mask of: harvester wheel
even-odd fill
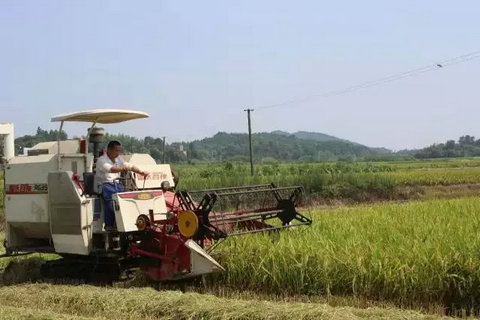
[[[189,238],[193,237],[197,232],[199,227],[199,224],[198,219],[196,215],[193,211],[187,210],[188,211],[183,211],[178,214],[178,225],[179,231],[184,237]]]
[[[6,285],[16,284],[20,283],[36,281],[40,280],[42,277],[41,271],[42,267],[46,262],[40,258],[34,257],[19,260],[15,259],[10,261],[4,270],[2,274],[2,283]]]

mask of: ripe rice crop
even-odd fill
[[[457,168],[476,167],[480,167],[480,158],[444,158],[442,159],[426,159],[411,161],[404,161],[376,162],[377,165],[386,164],[396,169],[408,170],[411,169],[439,168]]]
[[[227,268],[227,272],[216,276],[211,283],[225,285],[232,288],[244,288],[255,291],[289,295],[303,294],[310,295],[353,295],[370,299],[391,301],[402,306],[436,303],[463,308],[478,308],[480,300],[480,200],[475,197],[451,200],[436,200],[398,204],[386,204],[348,208],[317,210],[312,214],[314,221],[312,227],[300,228],[275,234],[254,235],[246,237],[229,239],[217,248],[217,258]]]
[[[472,184],[480,182],[480,168],[476,167],[470,167],[466,168],[450,168],[418,170],[402,171],[391,172],[388,175],[394,179],[397,184],[402,185],[429,185],[427,186],[437,185]]]
[[[476,159],[469,162],[431,162],[410,163],[414,168],[400,168],[394,162],[378,164],[360,163],[294,164],[280,164],[258,165],[254,176],[249,176],[249,167],[244,164],[227,164],[184,166],[177,167],[180,174],[179,188],[188,190],[197,189],[209,189],[219,187],[274,183],[280,186],[297,185],[302,185],[308,194],[325,199],[350,199],[356,201],[362,201],[372,199],[402,199],[410,196],[402,191],[407,187],[412,187],[422,193],[422,186],[443,186],[463,184],[480,184],[480,167],[476,167]],[[424,164],[425,168],[419,169],[416,165]]]

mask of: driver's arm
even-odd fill
[[[113,173],[118,173],[125,172],[129,171],[126,166],[122,165],[118,166],[113,166],[110,168],[110,172]]]
[[[118,166],[112,166],[110,170],[110,172],[115,173],[132,171],[138,174],[145,175],[145,176],[148,175],[148,172],[141,170],[137,167],[126,162],[125,161],[122,165]]]

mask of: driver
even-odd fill
[[[124,191],[124,187],[119,181],[121,171],[122,172],[126,172],[131,171],[141,175],[148,176],[149,173],[141,170],[137,167],[123,160],[119,155],[122,151],[121,142],[113,140],[108,143],[106,152],[96,160],[96,175],[97,179],[102,185],[102,195],[104,200],[105,210],[105,231],[115,231],[115,215],[112,200],[112,195],[115,193]]]

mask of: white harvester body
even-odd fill
[[[40,143],[29,150],[27,156],[9,157],[4,169],[5,196],[4,200],[6,227],[5,245],[7,253],[24,252],[52,252],[64,255],[75,255],[88,256],[95,253],[94,239],[96,235],[104,235],[104,205],[101,196],[101,188],[94,176],[94,155],[88,152],[88,141],[78,139],[72,140]],[[166,220],[168,215],[164,186],[174,187],[174,181],[170,166],[166,164],[157,164],[149,154],[131,154],[122,156],[125,160],[142,170],[151,173],[146,179],[142,176],[131,173],[130,178],[126,183],[135,187],[126,192],[114,194],[113,199],[117,230],[120,234],[138,231],[136,223],[139,216],[151,213],[156,221]],[[92,128],[98,123],[115,123],[135,119],[149,117],[146,113],[127,110],[107,110],[103,109],[56,116],[51,121],[61,121],[60,132],[65,121],[80,121],[93,123]],[[220,270],[221,266],[200,247],[189,242],[187,246],[192,256],[190,276]],[[93,185],[94,193],[85,191],[88,177]],[[9,137],[13,139],[13,132],[8,131]],[[6,129],[10,130],[10,126],[5,126]]]
[[[50,240],[58,229],[59,220],[66,219],[67,213],[58,214],[58,203],[71,201],[71,193],[76,192],[78,199],[82,198],[80,193],[71,182],[62,181],[61,189],[49,176],[54,173],[70,174],[70,180],[74,173],[82,174],[91,170],[93,159],[92,155],[75,153],[62,155],[60,161],[62,168],[69,168],[68,171],[58,171],[58,154],[44,154],[33,156],[22,156],[12,158],[5,167],[5,197],[6,241],[8,248],[15,251],[30,247],[47,249],[51,245]],[[75,251],[87,252],[83,249]],[[77,233],[81,233],[80,227]],[[83,216],[78,215],[79,219]],[[88,220],[83,222],[87,224]]]
[[[13,123],[0,123],[0,144],[3,150],[3,154],[1,155],[2,159],[2,163],[3,161],[7,161],[10,159],[14,157],[14,127]]]

